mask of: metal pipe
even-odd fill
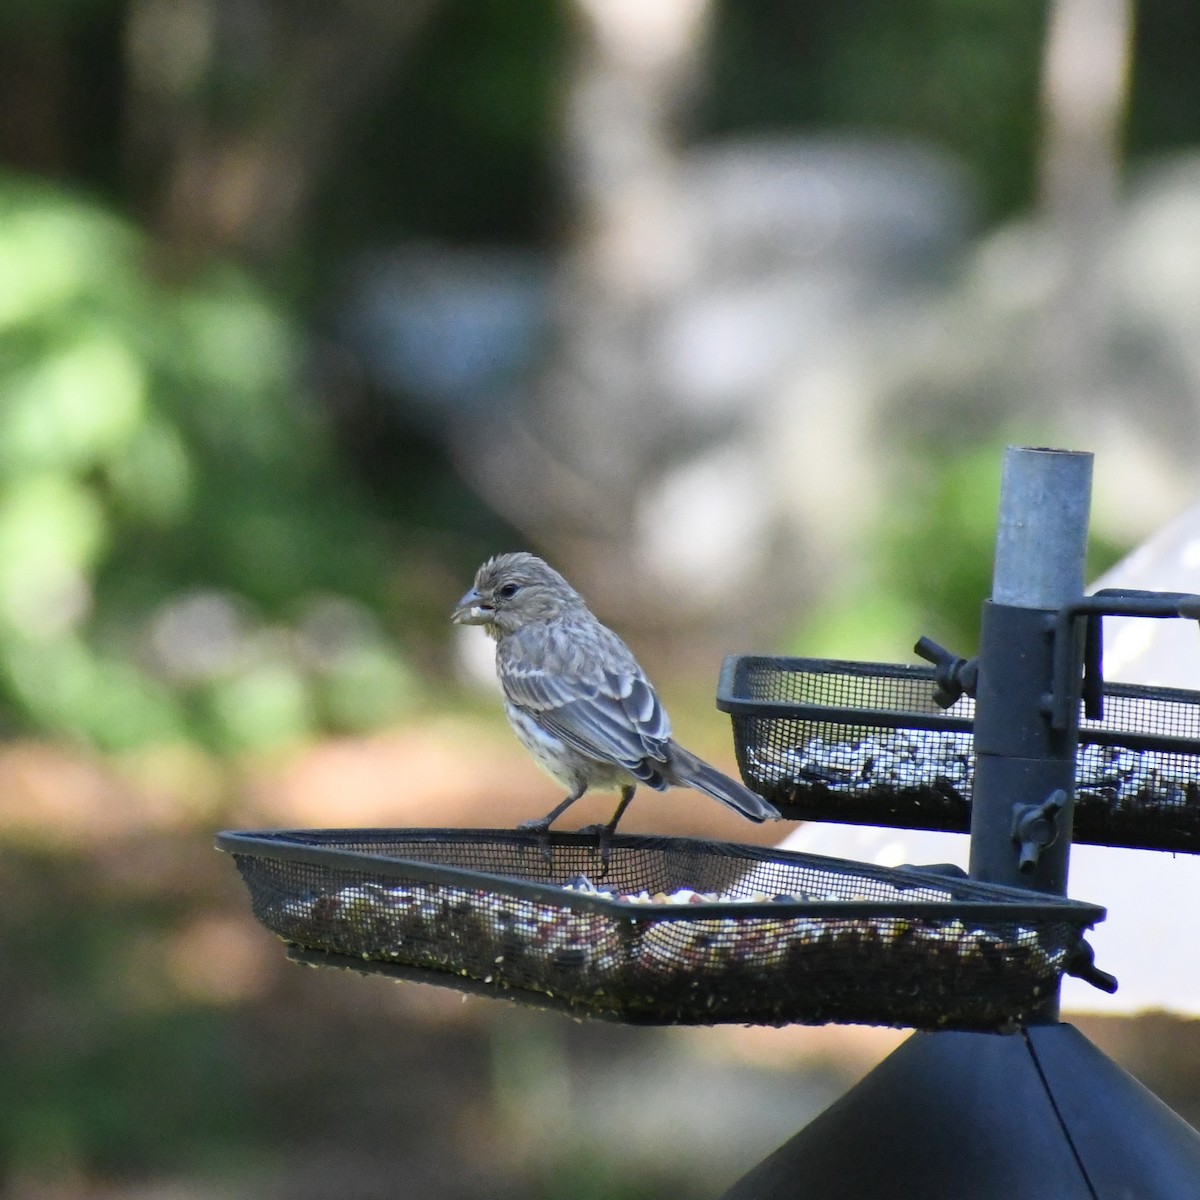
[[[1070,648],[1070,718],[1061,729],[1050,720],[1050,700],[1055,684],[1055,629],[1058,610],[1083,596],[1092,457],[1087,453],[1009,447],[1004,458],[992,598],[983,605],[975,715],[976,764],[971,817],[970,873],[973,878],[1065,896],[1072,826],[1075,753],[1078,736],[1078,691],[1082,669],[1082,637]],[[1049,997],[1039,1020],[1057,1021],[1057,995]]]
[[[993,603],[1022,608],[1056,610],[1083,595],[1093,459],[1092,453],[1040,448],[1008,447],[1003,462],[992,593]]]

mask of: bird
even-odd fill
[[[544,816],[518,826],[545,836],[553,823],[591,788],[619,789],[620,801],[609,823],[586,830],[598,833],[602,856],[640,783],[663,792],[672,785],[697,789],[757,823],[781,817],[776,809],[753,791],[714,768],[673,740],[670,721],[655,689],[625,643],[594,616],[581,596],[556,569],[532,553],[521,551],[494,555],[479,567],[472,586],[455,606],[450,618],[455,624],[481,626],[495,642],[496,668],[509,721],[522,744],[542,769],[568,789],[565,799]]]

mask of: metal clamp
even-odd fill
[[[955,655],[929,638],[922,636],[913,648],[916,654],[935,666],[935,684],[932,698],[942,709],[948,709],[963,695],[975,696],[978,677],[978,659],[965,659]]]
[[[1080,978],[1094,987],[1109,994],[1114,994],[1118,989],[1118,981],[1115,976],[1094,966],[1094,948],[1085,940],[1081,939],[1064,968],[1065,973],[1073,977]]]
[[[1032,871],[1040,857],[1042,850],[1054,843],[1058,836],[1058,817],[1068,800],[1067,793],[1062,789],[1056,789],[1042,803],[1016,806],[1013,811],[1012,838],[1020,846],[1019,869],[1023,872]]]

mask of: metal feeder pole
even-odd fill
[[[1057,991],[1034,1022],[1016,1034],[916,1033],[842,1098],[735,1184],[721,1200],[1013,1200],[1018,1197],[1075,1200],[1187,1200],[1200,1195],[1200,1135],[1067,1024],[1057,1023]],[[1092,455],[1047,449],[1008,448],[1004,464],[992,599],[984,605],[975,711],[976,770],[972,806],[970,874],[982,880],[1066,894],[1079,697],[1074,690],[1066,729],[1055,731],[1050,715],[1055,611],[1082,596]],[[1082,677],[1082,652],[1076,645],[1073,687]]]
[[[971,820],[970,875],[981,880],[1066,895],[1071,838],[1075,758],[1078,733],[1078,703],[1066,730],[1054,730],[1048,713],[1053,678],[1055,617],[1058,610],[1083,596],[1093,459],[1090,453],[1009,446],[1003,462],[992,595],[983,605],[974,731],[976,761]],[[1048,998],[1039,1020],[1057,1020],[1058,994]],[[1077,681],[1082,667],[1082,645],[1075,647]]]
[[[1075,757],[1078,732],[1078,705],[1074,705],[1068,730],[1054,730],[1048,714],[1053,675],[1054,620],[1058,610],[1083,596],[1093,456],[1082,452],[1008,447],[1003,464],[992,595],[982,608],[975,724],[976,773],[972,804],[970,874],[981,880],[1066,895]],[[1075,648],[1080,670],[1082,646]]]

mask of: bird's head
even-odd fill
[[[495,639],[528,625],[554,620],[570,612],[586,609],[583,600],[559,573],[541,559],[527,552],[517,552],[495,556],[483,564],[476,573],[473,587],[463,596],[454,609],[451,618],[454,623],[480,625]]]

